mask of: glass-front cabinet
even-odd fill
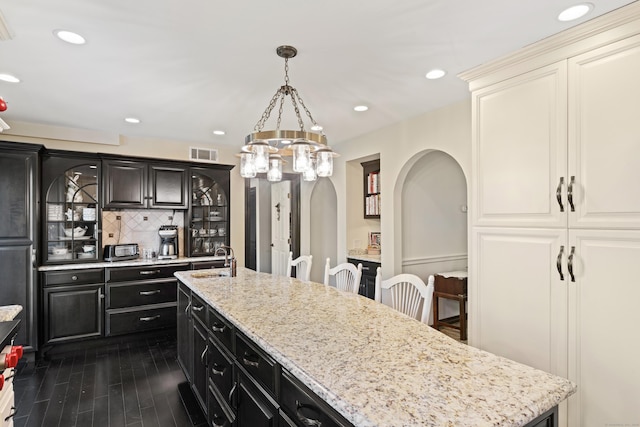
[[[99,200],[100,159],[82,156],[78,152],[74,158],[68,154],[58,154],[54,152],[43,159],[43,186],[45,202],[43,208],[43,246],[42,260],[44,264],[98,261],[100,257],[100,226],[101,214]]]
[[[189,211],[188,229],[185,234],[187,242],[187,252],[189,256],[209,256],[214,255],[216,250],[224,245],[229,245],[230,216],[229,195],[230,188],[229,181],[229,167],[223,167],[219,169],[192,167],[190,171],[191,177],[191,199]]]

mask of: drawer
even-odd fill
[[[139,280],[156,279],[169,278],[174,277],[174,273],[177,271],[181,271],[188,270],[188,264],[172,264],[170,265],[154,265],[131,267],[107,267],[105,275],[107,283],[108,282],[134,281]]]
[[[193,316],[201,321],[203,325],[207,325],[207,306],[201,298],[196,295],[192,293],[191,308],[192,317]]]
[[[451,277],[446,277],[438,275],[434,275],[434,291],[448,294],[457,295],[467,295],[467,278]]]
[[[204,261],[192,262],[189,267],[193,270],[204,269],[219,268],[223,268],[224,266],[224,260],[216,260],[212,261]]]
[[[275,389],[276,379],[279,367],[273,359],[246,338],[236,333],[236,357],[238,364],[244,368],[251,376],[270,392],[275,395],[276,391]]]
[[[234,417],[230,410],[226,408],[226,405],[220,404],[219,399],[211,384],[209,384],[208,391],[209,395],[208,400],[208,409],[209,425],[217,427],[231,427],[233,424]]]
[[[281,379],[280,388],[280,400],[281,408],[298,426],[321,425],[324,427],[330,427],[351,426],[351,424],[327,404],[287,371],[283,369]]]
[[[83,284],[104,283],[104,268],[96,268],[94,269],[64,270],[65,271],[48,271],[42,273],[44,286],[77,284]]]
[[[219,348],[212,338],[209,338],[208,351],[208,375],[211,382],[215,385],[222,396],[229,396],[230,393],[233,387],[234,379],[233,371],[234,363],[230,357],[226,355],[226,352]]]
[[[168,327],[176,327],[176,308],[173,304],[172,306],[140,310],[107,312],[106,321],[106,332],[107,336],[138,332]]]
[[[170,302],[175,302],[177,298],[177,280],[169,280],[169,281],[150,283],[143,282],[137,283],[107,284],[107,308],[120,308]]]
[[[209,306],[209,329],[212,335],[218,339],[231,354],[233,354],[233,342],[234,328],[232,324],[223,317],[216,311]]]

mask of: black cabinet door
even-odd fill
[[[192,382],[194,393],[200,404],[203,409],[206,413],[207,383],[208,376],[207,373],[207,343],[207,334],[205,329],[196,319],[193,322],[192,338],[193,342],[193,352],[192,356],[193,366],[193,371]]]
[[[74,285],[50,287],[44,289],[43,294],[45,343],[49,344],[91,337],[98,337],[103,335],[103,319],[104,315],[103,304],[103,284],[92,284],[90,285]]]
[[[37,183],[39,182],[37,146],[27,146],[24,151],[13,148],[24,145],[15,143],[0,143],[0,305],[22,304],[23,309],[17,317],[21,322],[15,344],[23,345],[28,350],[37,349],[36,318],[36,293],[35,252],[38,247],[37,230]]]
[[[237,408],[237,427],[273,427],[277,426],[278,420],[278,412],[276,407],[244,374],[240,374],[239,378]]]
[[[183,370],[188,381],[192,381],[192,371],[191,340],[192,326],[190,322],[189,312],[190,304],[190,290],[180,283],[178,288],[177,325],[177,359]]]
[[[103,159],[102,163],[103,173],[103,200],[105,208],[145,208],[147,205],[147,163],[138,161]]]
[[[155,208],[178,209],[186,209],[188,206],[188,172],[185,167],[154,164],[149,164],[149,208]]]

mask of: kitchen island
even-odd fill
[[[267,274],[239,268],[237,277],[218,277],[217,273],[223,269],[175,272],[177,279],[215,312],[268,355],[285,370],[355,426],[523,426],[555,407],[575,391],[575,386],[570,381],[457,342],[439,332],[388,307],[357,295],[343,292],[321,284]]]

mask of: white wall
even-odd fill
[[[337,246],[338,240],[336,232],[338,223],[337,212],[337,198],[335,189],[329,179],[319,179],[313,188],[309,205],[315,207],[310,212],[310,222],[315,226],[311,228],[310,241],[310,254],[313,255],[310,280],[317,282],[322,283],[324,279],[324,269],[326,258],[332,258],[331,266],[335,265],[337,257]]]
[[[434,150],[443,151],[449,155],[460,165],[467,182],[470,175],[471,153],[471,107],[470,100],[465,100],[438,110],[396,124],[339,144],[334,144],[334,149],[342,155],[335,160],[334,174],[331,178],[337,193],[337,210],[338,262],[346,262],[347,251],[352,242],[347,242],[348,226],[351,216],[362,215],[361,209],[354,212],[348,211],[348,173],[347,166],[348,162],[361,159],[379,153],[381,164],[381,202],[382,216],[380,222],[380,230],[382,234],[382,252],[381,257],[383,278],[402,272],[403,251],[402,246],[403,227],[401,211],[402,191],[406,176],[414,164],[420,160],[427,151]],[[302,229],[303,235],[310,236],[309,229]]]

